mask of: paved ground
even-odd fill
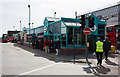
[[[79,71],[83,71],[82,67],[86,67],[89,66],[85,63],[84,65],[80,64],[76,64],[76,65],[72,63],[67,63],[59,62],[52,60],[48,59],[41,55],[42,56],[38,55],[40,56],[35,56],[35,54],[27,51],[18,47],[14,46],[14,45],[10,43],[8,44],[2,44],[2,55],[3,53],[2,60],[2,65],[3,63],[2,70],[2,74],[5,75],[85,75],[88,73],[84,72],[85,73]],[[87,75],[92,75],[92,73],[91,73]]]
[[[2,50],[2,43],[1,45],[2,40],[1,42],[1,36],[0,39],[0,68],[2,68],[2,52],[1,54]],[[2,74],[2,69],[0,69],[0,77]]]
[[[88,75],[92,76],[107,75],[118,75],[118,55],[111,55],[111,53],[108,61],[103,60],[103,66],[96,66],[96,59],[94,57],[88,56],[89,57],[88,61],[90,62],[86,62],[85,57],[86,56],[77,56],[77,63],[75,64],[73,64],[73,57],[69,56],[70,57],[64,56],[56,56],[53,54],[46,54],[43,52],[37,49],[32,50],[34,49],[28,47],[15,44],[11,43],[2,43],[2,75],[19,75],[17,76],[26,75]]]

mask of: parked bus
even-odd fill
[[[115,47],[116,43],[116,29],[118,29],[118,33],[117,42],[117,46],[120,47],[120,25],[114,25],[110,26],[107,26],[106,29],[107,29],[106,36],[109,37],[111,44],[112,45],[114,45]]]
[[[8,37],[8,42],[12,42],[13,38],[12,37]]]
[[[8,41],[8,35],[7,34],[3,34],[2,39],[2,43],[7,43]]]
[[[29,34],[27,34],[27,38],[26,42],[29,42]],[[30,34],[30,42],[32,42],[32,34]]]
[[[21,31],[7,31],[8,37],[8,42],[12,42],[13,40],[13,34],[16,34],[20,32]]]

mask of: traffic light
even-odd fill
[[[94,19],[95,21],[94,17],[89,16],[89,28],[93,28],[94,26]]]
[[[85,15],[81,15],[81,27],[84,28],[85,28]]]

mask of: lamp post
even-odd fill
[[[33,24],[35,23],[32,23],[32,27],[33,29]]]
[[[21,20],[20,22],[20,34],[21,32]]]
[[[29,11],[29,48],[30,46],[30,5],[28,5]]]
[[[21,20],[20,22],[20,43],[21,41]]]
[[[56,12],[54,12],[54,18],[56,18]]]
[[[13,26],[13,27],[15,31],[15,26]],[[14,33],[15,35],[15,32]]]
[[[15,29],[15,26],[12,27]]]
[[[15,26],[13,26],[14,30],[15,30]],[[15,40],[15,38],[13,36],[13,40]],[[14,32],[14,36],[15,36],[15,31]]]

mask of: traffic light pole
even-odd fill
[[[30,46],[30,5],[28,5],[29,11],[29,48]]]
[[[20,37],[21,35],[21,20],[20,22]],[[21,36],[20,38],[20,44],[21,42]]]
[[[116,54],[117,52],[117,36],[116,38]]]
[[[86,36],[86,62],[87,60],[87,34]]]
[[[75,44],[74,46],[74,65],[75,63]]]
[[[118,29],[116,29],[116,54],[117,52],[117,39]]]

